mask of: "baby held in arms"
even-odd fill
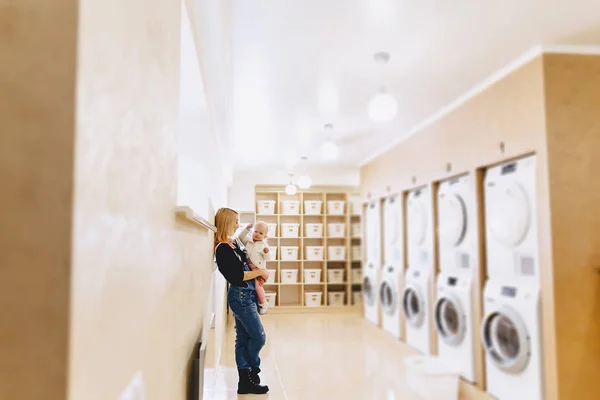
[[[259,221],[254,226],[252,233],[250,231],[253,225],[249,223],[245,229],[240,232],[238,236],[239,239],[245,247],[245,252],[247,256],[249,265],[252,270],[261,269],[266,270],[267,261],[271,260],[271,255],[269,247],[266,241],[269,227],[265,222]],[[263,286],[265,281],[261,278],[256,278],[256,293],[258,301],[258,312],[262,315],[266,313],[268,308],[268,302],[266,301],[265,290]]]

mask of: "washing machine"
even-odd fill
[[[409,268],[406,273],[405,284],[402,297],[402,306],[405,318],[406,330],[406,343],[424,354],[432,354],[431,337],[431,318],[430,311],[432,306],[431,295],[431,273],[425,269]]]
[[[465,175],[441,182],[438,188],[437,196],[438,244],[440,273],[437,279],[437,296],[434,308],[434,320],[437,333],[439,358],[458,367],[462,378],[475,384],[475,338],[478,333],[478,326],[474,326],[473,309],[473,284],[478,261],[478,253],[476,237],[477,225],[474,206],[475,194],[470,175]]]
[[[434,268],[433,211],[430,186],[425,186],[413,190],[408,193],[406,204],[407,232],[408,240],[407,252],[408,260],[408,268],[421,269],[426,270],[433,274]]]
[[[538,258],[538,232],[537,225],[535,156],[532,156],[503,164],[487,170],[485,181],[485,211],[487,270],[489,279],[499,278],[503,280],[509,280],[514,276],[533,279],[537,282],[539,277]]]
[[[486,355],[485,360],[488,393],[500,400],[543,400],[543,380],[541,330],[541,313],[539,285],[522,282],[516,284],[510,281],[503,282],[499,280],[493,281],[488,281],[484,291],[484,317],[481,330],[482,340]]]
[[[471,275],[472,265],[477,262],[476,242],[471,238],[476,237],[476,225],[474,204],[475,194],[469,176],[465,175],[441,182],[438,189],[437,197],[438,201],[437,205],[439,249],[439,265],[441,271],[453,270],[457,269]]]
[[[401,266],[395,264],[391,264],[383,268],[380,288],[379,292],[382,314],[382,328],[394,337],[398,339],[402,339],[402,312],[401,299],[403,284],[403,272]]]
[[[375,200],[368,203],[365,215],[365,219],[366,233],[365,237],[366,253],[366,264],[363,270],[363,281],[364,311],[366,320],[376,325],[380,324],[380,304],[379,291],[381,276],[381,208],[379,200]]]
[[[384,229],[383,232],[383,265],[404,265],[404,240],[403,210],[402,197],[399,195],[394,195],[384,199],[383,210],[383,217],[382,221]]]
[[[472,278],[467,274],[461,274],[441,272],[438,276],[437,285],[437,297],[434,307],[434,320],[438,336],[438,354],[441,360],[456,367],[463,378],[471,383],[475,383],[475,353],[472,302],[472,291],[473,285]]]

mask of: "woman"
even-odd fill
[[[260,361],[259,354],[266,341],[266,337],[263,326],[259,318],[254,278],[261,277],[266,280],[270,274],[265,270],[252,271],[246,261],[246,257],[237,241],[232,240],[232,237],[239,226],[239,217],[237,212],[228,208],[222,208],[217,211],[215,218],[215,223],[217,230],[215,241],[215,259],[219,270],[230,285],[227,297],[229,306],[235,318],[236,337],[235,348],[235,357],[239,375],[238,394],[264,394],[268,392],[268,386],[261,386],[258,374],[260,370]]]

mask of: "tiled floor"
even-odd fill
[[[267,344],[261,353],[262,363],[261,381],[269,385],[270,394],[262,396],[240,396],[236,395],[237,379],[233,348],[234,336],[233,322],[228,323],[226,344],[222,352],[220,368],[208,370],[205,376],[205,400],[247,399],[300,400],[381,400],[420,400],[407,386],[404,375],[403,356],[414,354],[410,348],[396,340],[381,330],[365,322],[361,315],[357,314],[268,314],[262,318],[267,334]]]

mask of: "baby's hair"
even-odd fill
[[[261,227],[265,228],[265,234],[269,233],[268,232],[269,227],[267,223],[263,221],[257,221],[255,224],[255,229],[260,226],[263,226]]]

